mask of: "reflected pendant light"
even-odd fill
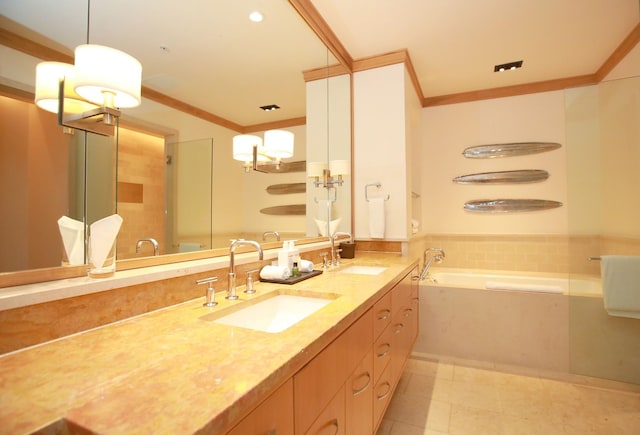
[[[268,156],[278,160],[291,157],[293,156],[294,148],[294,133],[284,130],[269,130],[264,132],[264,153]]]

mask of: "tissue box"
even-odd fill
[[[340,249],[342,250],[340,254],[341,258],[348,259],[353,259],[355,256],[355,243],[348,243],[342,242],[344,243],[340,243]]]

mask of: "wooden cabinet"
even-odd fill
[[[366,435],[375,433],[389,404],[418,332],[418,282],[411,278],[417,274],[416,268],[384,295],[364,314],[300,370],[291,379],[229,432],[233,435],[250,434],[261,434]]]
[[[293,402],[293,382],[290,378],[286,383],[273,393],[228,433],[230,435],[241,435],[254,434],[293,435],[294,431]]]

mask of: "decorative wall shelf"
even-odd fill
[[[281,184],[276,184],[268,186],[266,190],[269,194],[278,195],[284,194],[305,193],[306,191],[306,183],[285,183]]]
[[[453,178],[453,182],[460,184],[496,184],[519,183],[527,183],[538,182],[546,180],[549,176],[548,172],[544,170],[532,169],[528,169],[526,170],[516,170],[504,171],[488,172],[464,175]]]
[[[480,200],[475,200],[464,203],[464,209],[471,212],[492,213],[517,212],[524,212],[546,210],[561,207],[562,203],[557,201],[534,199],[484,199]]]
[[[291,205],[286,205],[274,206],[261,209],[259,213],[270,215],[306,215],[306,204],[293,204]]]
[[[560,148],[562,144],[550,142],[524,142],[520,143],[491,144],[468,147],[463,152],[463,157],[477,159],[510,157],[534,154],[550,151]]]

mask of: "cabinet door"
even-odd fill
[[[345,402],[345,386],[343,385],[338,391],[337,393],[305,433],[305,435],[345,435],[346,431]]]
[[[256,408],[228,433],[230,435],[245,435],[249,434],[262,435],[292,435],[294,432],[293,409],[293,382],[290,378],[286,383],[272,394],[261,404]]]
[[[330,344],[294,376],[294,392],[295,400],[294,413],[295,429],[296,433],[305,433],[317,416],[319,411],[325,407],[336,393],[344,384],[366,354],[371,351],[372,335],[372,318],[371,309],[367,312],[335,340]]]
[[[370,351],[361,362],[349,379],[346,384],[345,398],[346,402],[346,431],[347,435],[373,434],[373,388],[374,384],[373,375],[373,352]]]

